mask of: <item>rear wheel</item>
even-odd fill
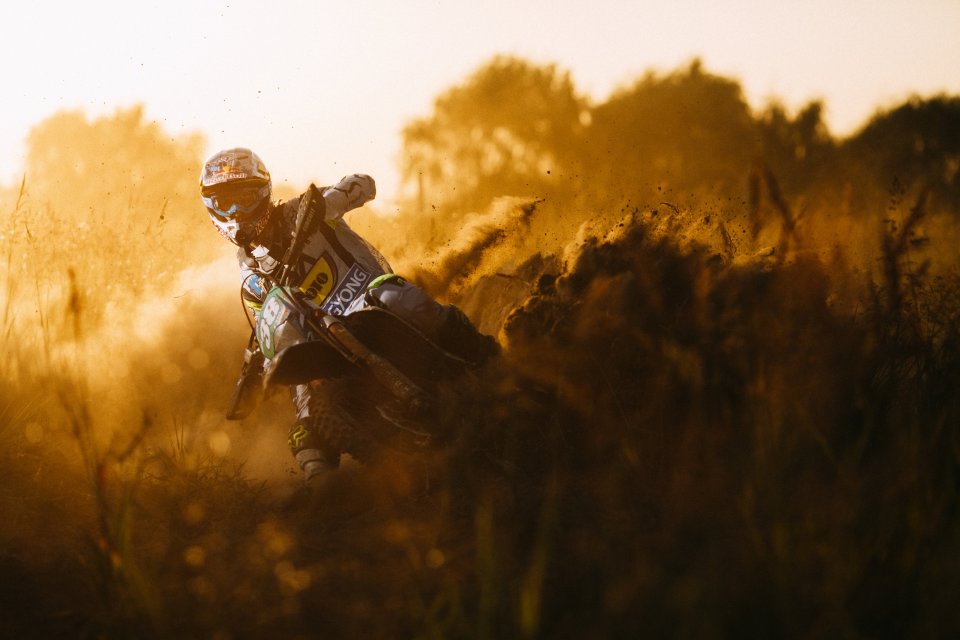
[[[368,462],[382,452],[384,447],[408,453],[423,450],[432,440],[423,425],[400,418],[388,404],[377,402],[384,399],[386,393],[363,383],[355,377],[346,377],[311,382],[310,408],[317,434],[332,450],[348,453],[361,462]]]
[[[347,452],[359,460],[368,460],[376,448],[376,444],[365,431],[356,413],[360,401],[353,397],[356,393],[356,380],[352,377],[319,380],[310,382],[310,412],[314,429],[320,438],[329,449],[338,453]]]

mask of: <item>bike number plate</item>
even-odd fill
[[[290,295],[279,287],[273,289],[265,299],[258,319],[256,333],[261,351],[268,360],[276,354],[277,330],[284,322],[290,314],[290,309],[280,297]]]

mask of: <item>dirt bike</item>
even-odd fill
[[[346,315],[329,314],[294,283],[290,268],[284,266],[276,278],[261,276],[261,284],[269,291],[255,320],[242,374],[230,402],[227,419],[240,419],[246,416],[261,393],[256,382],[262,378],[263,391],[282,386],[309,384],[315,397],[324,404],[318,414],[324,432],[343,450],[362,460],[376,453],[383,445],[409,452],[442,440],[446,434],[439,432],[437,414],[450,383],[479,366],[445,350],[412,325],[384,308],[370,306]],[[293,238],[281,264],[294,265],[312,229],[323,222],[311,202],[321,194],[313,185],[301,199]],[[267,361],[262,375],[260,355]]]

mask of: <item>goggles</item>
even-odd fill
[[[248,185],[222,188],[208,196],[202,194],[201,197],[206,207],[217,216],[224,219],[230,219],[240,214],[250,214],[257,210],[265,199],[269,198],[270,192],[270,185]]]

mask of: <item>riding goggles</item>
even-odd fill
[[[270,195],[270,185],[247,185],[230,188],[224,188],[209,195],[200,194],[207,209],[222,219],[230,219],[239,214],[249,214],[255,212]]]

